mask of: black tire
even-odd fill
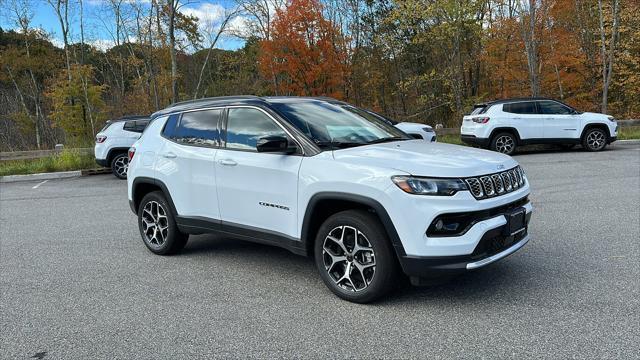
[[[188,240],[189,235],[180,232],[175,222],[175,217],[163,193],[159,191],[154,191],[144,196],[138,208],[138,221],[140,233],[143,241],[149,250],[158,255],[169,255],[177,253],[184,248]],[[155,213],[157,220],[155,223],[148,225],[153,218]],[[155,230],[150,229],[155,225]]]
[[[397,258],[384,228],[375,215],[361,210],[347,210],[330,216],[321,226],[315,239],[314,252],[316,265],[322,279],[327,287],[340,298],[357,303],[367,303],[375,300],[387,293],[395,286],[399,273]],[[343,246],[327,237],[332,234],[335,239],[338,233],[341,237]],[[360,250],[356,249],[352,240],[357,238]],[[351,269],[349,278],[345,279],[347,269]],[[333,261],[339,258],[345,260]],[[334,256],[329,255],[330,250]]]
[[[585,150],[592,152],[603,151],[607,144],[607,135],[603,129],[599,128],[589,128],[584,134],[582,140],[582,145]]]
[[[123,180],[127,178],[128,164],[129,161],[127,153],[121,153],[116,155],[112,159],[111,164],[111,169],[113,174],[118,178]]]
[[[517,146],[517,139],[512,133],[506,132],[502,132],[493,136],[490,145],[490,149],[494,151],[502,153],[507,155],[511,155],[515,153]]]

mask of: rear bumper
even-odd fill
[[[474,135],[461,135],[461,140],[466,143],[471,145],[483,147],[487,147],[491,141],[487,138],[481,138],[477,137]]]
[[[101,166],[104,167],[109,167],[109,165],[106,159],[100,159],[96,158],[96,163]]]
[[[482,237],[473,253],[468,255],[452,256],[440,256],[428,257],[405,255],[399,257],[400,264],[405,274],[413,278],[420,278],[424,279],[458,274],[466,271],[480,268],[495,262],[508,256],[521,249],[530,239],[528,232],[528,225],[531,213],[528,213],[526,221],[527,225],[524,232],[511,236],[504,236],[503,231],[504,226],[487,231]]]

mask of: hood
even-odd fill
[[[591,119],[601,119],[606,120],[608,119],[610,115],[608,115],[600,113],[586,112],[584,112],[579,115],[585,116]]]
[[[493,173],[514,167],[518,164],[511,156],[495,152],[456,145],[440,143],[426,143],[422,140],[408,140],[388,143],[368,145],[334,151],[334,158],[339,161],[350,162],[360,165],[368,164],[373,166],[391,168],[416,176],[451,177],[467,177]]]

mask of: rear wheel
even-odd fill
[[[398,273],[398,267],[394,252],[385,230],[375,216],[365,211],[357,210],[348,210],[333,215],[326,220],[319,229],[316,239],[314,249],[316,265],[323,281],[332,292],[341,298],[352,302],[363,303],[371,302],[391,290],[395,283]]]
[[[593,152],[602,150],[606,147],[607,143],[607,137],[603,129],[597,128],[592,128],[587,130],[583,137],[582,142],[583,147],[588,151],[592,151]]]
[[[116,155],[111,162],[111,169],[113,174],[120,179],[126,179],[128,170],[129,161],[127,153],[122,153]]]
[[[507,132],[502,132],[504,133],[499,133],[493,137],[490,146],[491,150],[510,155],[514,153],[516,149],[516,145],[517,141],[514,135]]]
[[[185,246],[188,240],[188,234],[181,233],[176,224],[174,214],[172,213],[164,196],[161,192],[155,191],[144,196],[138,208],[138,220],[140,233],[143,241],[149,250],[158,255],[168,255],[177,253]]]

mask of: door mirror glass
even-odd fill
[[[296,145],[288,140],[287,137],[274,135],[275,136],[265,136],[258,139],[256,147],[258,152],[279,153],[295,153],[297,149]]]

